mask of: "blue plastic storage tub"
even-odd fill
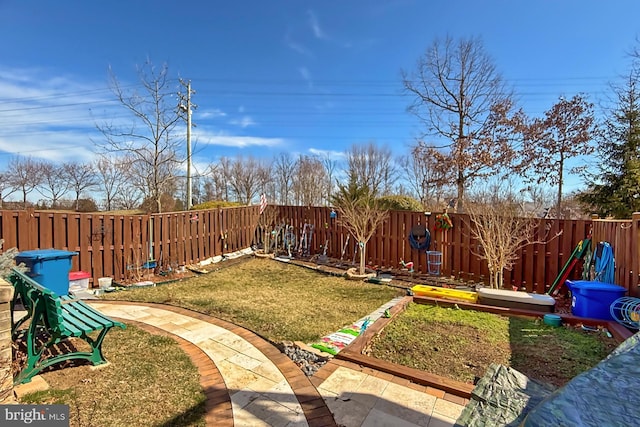
[[[72,257],[79,253],[53,249],[45,249],[20,252],[15,259],[17,264],[24,263],[29,269],[27,275],[43,286],[54,292],[58,295],[67,295],[69,292],[69,274],[72,264]]]
[[[617,285],[608,283],[593,281],[572,281],[568,280],[565,282],[572,293],[572,298],[571,309],[573,315],[581,317],[608,320],[614,320],[610,313],[610,305],[617,299],[625,295],[626,289]]]

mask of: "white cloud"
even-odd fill
[[[309,71],[307,68],[303,66],[304,67],[299,67],[299,71],[302,77],[306,80],[311,80],[311,76]]]
[[[285,45],[292,50],[305,56],[312,58],[314,57],[313,53],[306,47],[299,43],[295,41],[291,38],[290,32],[285,33]]]
[[[321,27],[315,14],[312,10],[308,10],[309,19],[309,23],[313,32],[314,36],[319,39],[326,39],[328,38],[326,34]]]
[[[269,138],[254,136],[248,136],[232,135],[222,132],[208,132],[201,129],[197,131],[198,144],[213,145],[242,148],[257,146],[272,147],[283,145],[286,141],[282,138]]]
[[[89,162],[95,158],[95,154],[93,151],[93,146],[87,135],[69,131],[65,132],[57,131],[59,132],[45,132],[39,135],[27,136],[20,136],[8,138],[0,136],[0,151],[7,153],[6,160],[13,156],[22,156],[35,158],[59,163],[67,161]]]
[[[196,110],[197,117],[204,119],[223,117],[227,116],[227,114],[223,111],[219,109],[210,109],[201,111]]]
[[[94,146],[90,139],[99,140],[100,136],[95,127],[96,120],[103,120],[102,112],[108,113],[112,121],[120,120],[116,111],[119,106],[113,99],[112,91],[102,83],[80,83],[78,79],[55,75],[49,70],[0,68],[0,124],[0,152],[4,152],[1,160],[9,159],[13,155],[22,155],[58,162],[73,160],[90,161],[94,156]],[[99,113],[99,117],[94,116],[94,112]]]
[[[242,118],[238,119],[231,120],[230,123],[231,124],[239,126],[242,128],[246,128],[247,127],[256,125],[256,122],[249,116],[243,116]]]
[[[309,148],[308,151],[313,155],[318,156],[324,158],[328,158],[337,160],[346,158],[346,153],[342,151],[328,150],[319,149],[313,148]]]
[[[298,70],[304,80],[307,81],[309,87],[312,88],[314,86],[310,71],[306,67],[302,66]]]

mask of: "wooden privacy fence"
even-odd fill
[[[606,241],[610,243],[613,249],[616,269],[614,275],[616,283],[626,287],[629,291],[629,296],[640,297],[640,258],[639,248],[640,244],[640,213],[634,213],[631,220],[621,220],[593,219],[593,238],[594,242]]]
[[[66,213],[47,211],[0,211],[0,238],[4,239],[3,249],[15,247],[20,251],[52,248],[78,252],[72,259],[72,269],[90,272],[96,284],[98,277],[112,277],[119,280],[133,276],[151,259],[164,266],[175,266],[188,264],[226,253],[234,252],[248,247],[253,243],[259,208],[255,206],[146,215],[127,215]]]
[[[120,280],[129,276],[151,259],[165,267],[188,264],[248,247],[259,241],[256,231],[259,214],[259,206],[242,207],[148,215],[128,215],[65,213],[46,211],[0,211],[0,238],[5,240],[4,248],[17,247],[20,251],[55,248],[79,252],[73,259],[73,270],[88,271],[95,280],[104,276]],[[548,242],[528,246],[519,251],[518,260],[511,271],[505,271],[505,285],[542,293],[551,285],[579,241],[589,236],[593,226],[593,241],[609,241],[613,245],[616,264],[616,282],[630,290],[630,296],[638,296],[640,227],[640,214],[634,214],[633,219],[624,221],[541,219],[536,232],[536,239]],[[454,228],[444,231],[435,229],[435,214],[429,215],[420,212],[392,211],[366,246],[367,265],[383,268],[399,268],[402,261],[414,263],[414,269],[421,273],[428,273],[427,253],[412,248],[407,238],[413,225],[425,225],[431,232],[431,250],[442,253],[441,275],[476,281],[487,281],[489,275],[486,263],[476,255],[481,249],[469,233],[469,220],[466,215],[450,214]],[[292,226],[299,239],[305,224],[313,225],[314,231],[310,246],[311,255],[320,254],[326,249],[327,256],[349,263],[358,262],[357,244],[340,223],[341,217],[333,218],[329,207],[278,206],[278,223]],[[570,277],[579,279],[583,266],[579,262]]]
[[[442,253],[441,275],[476,281],[488,281],[489,274],[486,262],[476,255],[481,249],[469,233],[470,222],[467,215],[449,214],[453,224],[451,229],[444,231],[435,229],[436,212],[426,216],[423,212],[390,211],[387,219],[378,228],[366,247],[366,261],[369,266],[384,268],[401,268],[401,261],[414,263],[414,269],[421,273],[428,273],[427,252],[413,249],[409,243],[408,236],[413,226],[423,224],[429,228],[431,235],[430,250]],[[551,285],[579,241],[590,235],[591,220],[564,220],[546,219],[539,222],[535,240],[548,241],[544,244],[534,244],[521,249],[518,254],[519,260],[511,271],[505,271],[504,284],[524,288],[530,292],[544,293]],[[353,236],[347,240],[348,232],[340,224],[341,218],[330,218],[331,208],[320,207],[280,206],[280,220],[292,226],[300,233],[305,224],[314,224],[315,230],[311,253],[316,254],[323,250],[323,244],[327,243],[327,255],[348,262],[359,261]],[[580,278],[582,264],[573,272],[571,277]]]

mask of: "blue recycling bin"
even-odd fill
[[[16,264],[24,263],[29,270],[26,274],[42,286],[61,296],[69,294],[69,274],[72,264],[72,257],[79,253],[70,251],[51,249],[45,249],[20,252],[15,258]]]
[[[572,297],[571,310],[573,315],[581,317],[608,320],[614,320],[610,312],[610,305],[617,299],[625,295],[627,290],[624,287],[613,284],[595,281],[575,281],[567,280],[565,283],[572,293]]]

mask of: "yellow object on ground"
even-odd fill
[[[424,285],[414,285],[411,289],[415,296],[424,296],[443,299],[467,302],[476,303],[478,298],[477,292],[468,291],[464,291],[446,288]]]

